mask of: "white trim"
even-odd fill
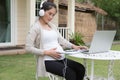
[[[16,14],[17,10],[16,11],[17,7],[17,0],[11,0],[11,44],[14,45],[17,43],[17,14],[16,16],[17,12]],[[13,16],[14,16],[14,17],[13,18]]]
[[[31,3],[29,3],[30,14],[29,12],[30,16],[30,26],[34,23],[36,18],[35,17],[35,1],[37,0],[27,0]]]
[[[27,5],[26,3],[27,7],[27,26],[28,26],[27,30],[29,30],[31,26],[35,21],[36,20],[35,13],[35,1],[37,0],[27,0]]]
[[[30,0],[30,10],[31,8],[30,13],[30,25],[32,25],[35,21],[35,1],[37,0]]]
[[[17,0],[10,0],[10,4],[11,2],[10,7],[11,7],[10,10],[11,13],[10,14],[11,18],[10,16],[11,20],[11,24],[10,22],[11,26],[11,42],[1,43],[0,42],[0,47],[14,46],[15,46],[17,39],[16,34],[17,36],[17,31],[16,33],[17,30],[16,25],[17,27],[16,21],[17,21],[16,17],[17,19],[16,14],[16,8],[17,10],[16,6],[17,8],[16,3]]]

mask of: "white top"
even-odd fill
[[[53,48],[57,48],[56,51],[58,52],[63,51],[63,49],[58,42],[58,36],[55,30],[49,30],[43,29],[43,48],[44,50],[48,50]],[[55,60],[55,59],[49,56],[45,56],[44,59],[45,60]],[[62,57],[58,60],[64,59],[65,58],[64,54],[60,54],[61,56]]]

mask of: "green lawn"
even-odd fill
[[[35,59],[33,55],[31,54],[24,54],[22,55],[14,55],[4,56],[0,56],[0,80],[35,80]],[[102,76],[107,77],[107,73],[108,63],[110,62],[106,61],[95,61],[95,75],[100,76]],[[113,68],[115,79],[116,80],[120,80],[120,71],[119,69],[120,65],[120,61],[118,60],[119,61],[115,61],[114,70]],[[119,50],[120,52],[120,45],[114,45],[112,48],[112,49],[117,50]],[[81,59],[76,58],[68,57],[71,58],[74,60],[82,63],[84,61]],[[90,70],[90,60],[88,60],[88,66]],[[49,80],[47,79],[39,79],[42,80]]]

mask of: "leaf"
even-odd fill
[[[70,42],[76,45],[85,45],[84,41],[81,39],[83,38],[82,34],[81,34],[77,32],[76,31],[73,35],[73,32],[70,36]]]

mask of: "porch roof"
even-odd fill
[[[83,12],[96,12],[102,15],[107,15],[107,12],[100,8],[93,5],[89,3],[75,3],[75,10]],[[68,3],[68,1],[66,0],[61,0],[59,3],[60,6],[64,6],[67,7]]]

